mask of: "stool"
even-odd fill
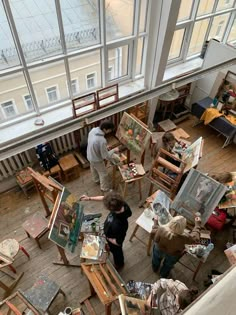
[[[22,226],[26,233],[29,238],[32,237],[36,242],[39,248],[41,249],[39,239],[46,234],[49,230],[48,225],[48,221],[42,216],[40,212],[36,212],[25,221]]]
[[[24,298],[35,308],[42,314],[49,313],[49,309],[52,303],[60,292],[65,298],[65,294],[57,283],[47,277],[48,276],[41,275],[34,284],[31,288],[24,292],[20,290],[19,291]]]
[[[0,243],[0,256],[1,258],[1,254],[6,257],[13,262],[15,257],[19,251],[20,249],[30,260],[30,256],[23,246],[21,246],[17,240],[13,239],[6,239]],[[16,273],[16,269],[11,265],[13,264],[9,264],[8,267],[15,273]]]
[[[168,132],[172,130],[176,129],[176,124],[175,126],[174,122],[169,119],[165,119],[167,120],[164,120],[158,123],[157,127],[158,131],[161,131]]]
[[[65,180],[68,181],[69,177],[72,176],[76,175],[77,178],[80,175],[79,170],[79,164],[73,154],[69,154],[59,159],[59,163],[65,177]]]
[[[140,215],[136,221],[136,225],[130,237],[129,241],[132,242],[133,237],[135,237],[142,243],[146,246],[147,246],[147,255],[150,256],[152,241],[151,233],[153,224],[154,212],[150,210],[150,216],[148,216],[145,214],[145,210],[147,210],[146,208],[141,215]],[[147,243],[142,240],[144,239],[139,238],[136,234],[139,228],[140,227],[144,230],[149,233],[148,241]]]
[[[26,168],[16,174],[16,181],[19,186],[22,190],[26,197],[29,198],[28,191],[30,189],[33,187],[34,187],[34,183],[30,173],[28,169]]]
[[[118,166],[122,179],[122,182],[120,184],[123,197],[125,198],[127,190],[127,188],[128,184],[138,182],[139,187],[139,191],[140,201],[142,198],[142,192],[141,185],[141,181],[144,177],[145,175],[145,171],[142,165],[140,164],[134,166],[140,169],[139,170],[138,174],[140,174],[141,175],[137,175],[133,178],[129,178],[129,179],[126,177],[125,168],[124,169],[122,168],[127,166],[126,165],[122,166],[124,167]],[[123,181],[124,186],[122,189],[122,183]]]
[[[185,251],[184,251],[179,261],[177,262],[179,263],[183,266],[187,268],[188,269],[193,272],[193,275],[192,280],[196,280],[195,279],[201,267],[205,262],[207,258],[208,257],[197,258],[196,256],[192,255],[189,253]],[[181,260],[181,258],[185,255],[187,255],[194,258],[197,262],[195,266],[193,267],[195,268],[191,268],[190,265],[190,261],[188,264],[184,264]]]
[[[50,176],[56,179],[58,179],[59,182],[63,181],[62,180],[62,173],[61,169],[59,165],[56,165],[49,170],[43,173],[44,176],[48,177]]]

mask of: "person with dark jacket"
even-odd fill
[[[84,201],[91,200],[99,201],[103,200],[104,205],[110,212],[107,217],[104,223],[104,233],[109,246],[110,251],[113,255],[114,262],[116,269],[121,269],[124,265],[124,256],[122,247],[128,228],[128,219],[132,214],[131,210],[127,203],[126,203],[121,195],[116,192],[112,191],[103,196],[99,196],[89,197],[85,195],[81,196],[80,200]]]
[[[174,216],[168,224],[161,226],[157,226],[157,222],[154,220],[154,225],[151,233],[153,237],[154,243],[153,247],[152,264],[153,271],[157,272],[163,259],[164,259],[163,264],[160,270],[160,278],[167,278],[171,270],[175,264],[181,257],[185,248],[185,244],[193,244],[200,240],[200,236],[201,222],[200,216],[195,218],[195,226],[190,234],[185,232],[186,224],[186,219],[182,216]]]

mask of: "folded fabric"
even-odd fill
[[[224,117],[229,121],[231,122],[229,123],[236,125],[236,117],[235,117],[231,115],[228,115]]]
[[[219,116],[223,116],[224,115],[217,110],[218,109],[212,108],[207,108],[202,115],[200,119],[204,121],[204,125],[206,125],[210,123],[210,122],[216,118],[221,117]]]

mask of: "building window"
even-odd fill
[[[78,80],[77,79],[73,79],[72,81],[71,79],[71,84],[72,94],[75,95],[79,93],[79,89]]]
[[[32,99],[30,95],[25,95],[24,97],[24,101],[26,105],[27,110],[30,111],[34,109],[33,103]]]
[[[14,106],[13,101],[8,101],[1,104],[1,105],[5,118],[10,118],[16,116],[17,114],[15,107],[15,104]]]
[[[108,81],[112,80],[113,76],[113,67],[109,67],[108,70]]]
[[[96,85],[95,79],[96,75],[95,73],[90,73],[92,74],[88,74],[86,77],[87,83],[87,89],[91,89],[95,87]]]
[[[50,103],[54,102],[58,100],[58,96],[57,87],[55,86],[51,87],[46,89],[47,93],[48,101]]]

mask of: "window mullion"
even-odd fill
[[[66,75],[68,88],[69,96],[71,99],[73,98],[73,94],[71,84],[71,78],[69,64],[67,54],[67,49],[65,39],[65,35],[64,31],[62,15],[61,10],[60,2],[61,1],[55,0],[55,4],[57,17],[59,27],[61,46],[62,44],[62,51],[65,56],[64,60],[65,68]]]
[[[138,46],[138,39],[139,29],[140,11],[141,4],[140,0],[136,0],[135,3],[134,13],[133,26],[133,34],[135,37],[131,46],[130,44],[129,51],[129,59],[130,57],[132,58],[132,62],[128,62],[129,65],[128,74],[129,77],[131,73],[131,77],[133,81],[135,79],[136,69],[137,50]]]
[[[31,80],[27,67],[22,47],[20,41],[18,33],[16,27],[13,17],[9,2],[8,0],[3,0],[3,4],[6,14],[13,38],[21,63],[23,67],[23,71],[29,92],[32,98],[35,110],[38,116],[39,114],[40,116],[40,112],[39,108],[35,94]]]
[[[100,38],[102,46],[100,51],[101,65],[101,79],[102,87],[103,87],[107,86],[108,82],[108,50],[106,42],[106,19],[105,4],[105,0],[101,0],[100,2],[99,0],[99,20],[100,34]]]
[[[234,23],[235,17],[236,19],[236,12],[234,12],[236,11],[232,12],[228,21],[228,23],[225,30],[222,40],[223,43],[226,43],[229,35],[231,31],[232,27]]]

